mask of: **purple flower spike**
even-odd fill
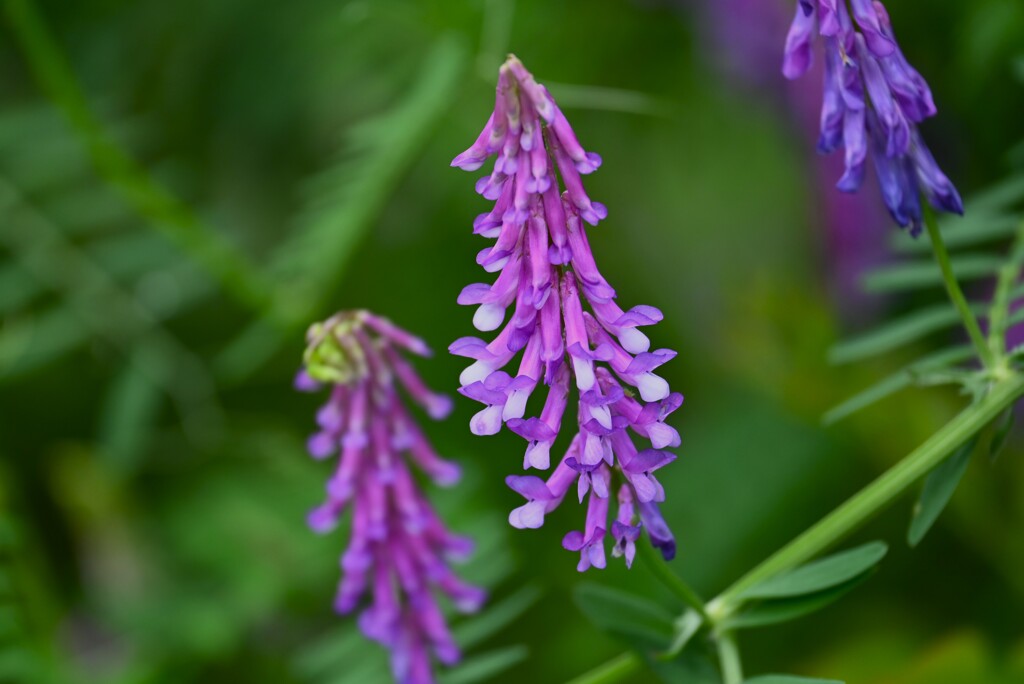
[[[458,303],[478,307],[472,321],[477,331],[498,333],[490,342],[473,337],[460,338],[449,347],[450,353],[474,360],[460,375],[460,394],[485,405],[469,423],[473,434],[490,436],[505,426],[527,441],[523,469],[547,470],[552,464],[551,454],[565,418],[572,388],[576,389],[575,421],[570,445],[546,481],[537,476],[509,476],[506,483],[527,501],[509,513],[509,524],[522,529],[539,528],[575,484],[576,498],[588,502],[585,529],[566,534],[562,546],[580,554],[579,570],[605,567],[605,539],[614,540],[613,554],[631,566],[641,529],[647,527],[652,544],[664,550],[672,537],[662,518],[656,528],[636,521],[635,501],[643,505],[666,498],[664,490],[652,473],[675,459],[663,449],[680,445],[679,433],[664,421],[683,401],[655,371],[675,356],[674,350],[652,349],[650,339],[640,329],[662,321],[662,312],[653,306],[619,307],[614,289],[599,272],[586,231],[608,216],[606,207],[588,197],[582,177],[599,169],[601,157],[585,150],[551,94],[537,82],[516,57],[510,56],[499,72],[494,111],[476,141],[451,164],[473,172],[494,156],[493,168],[477,184],[478,193],[495,203],[491,211],[477,216],[472,230],[494,243],[480,252],[476,260],[488,273],[498,273],[492,283],[470,284],[459,294]],[[618,486],[619,513],[609,526],[609,501]],[[528,415],[527,401],[536,393],[543,404],[539,414]],[[652,449],[638,450],[629,433],[650,441]],[[809,62],[811,29],[807,29],[806,58]],[[509,365],[521,354],[517,370]]]
[[[413,464],[438,485],[451,485],[459,479],[459,466],[438,457],[408,412],[398,387],[434,419],[443,419],[451,410],[451,400],[428,389],[401,351],[427,356],[430,352],[425,343],[386,320],[364,311],[342,312],[308,329],[304,368],[294,382],[299,391],[312,391],[328,384],[332,389],[329,400],[317,413],[318,432],[309,439],[308,448],[313,458],[324,459],[338,453],[336,470],[327,483],[327,501],[309,514],[308,525],[319,534],[333,530],[346,510],[351,509],[352,525],[349,544],[341,559],[343,574],[335,601],[336,611],[346,614],[361,608],[358,623],[364,635],[390,649],[394,677],[401,684],[431,684],[434,680],[432,659],[451,665],[461,658],[434,595],[445,594],[460,612],[477,611],[485,597],[483,591],[463,583],[450,568],[449,560],[468,555],[472,542],[448,531],[421,491],[412,473]],[[465,342],[465,349],[485,347]]]
[[[782,73],[791,80],[807,72],[811,61],[811,41],[816,27],[823,40],[825,55],[825,82],[818,150],[826,154],[842,146],[845,150],[845,172],[836,185],[842,192],[855,193],[864,181],[866,159],[870,153],[886,206],[895,221],[916,236],[923,227],[922,194],[936,210],[963,214],[962,202],[955,187],[941,171],[918,133],[917,124],[937,112],[929,86],[899,50],[886,9],[879,0],[849,0],[849,8],[845,0],[800,0],[785,46]]]

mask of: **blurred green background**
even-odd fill
[[[749,4],[732,0],[377,0],[175,0],[4,1],[0,37],[0,682],[229,682],[318,684],[387,681],[384,654],[330,611],[344,534],[316,537],[304,527],[305,512],[320,501],[328,468],[303,453],[318,399],[291,391],[307,324],[342,308],[369,307],[426,338],[439,354],[418,366],[434,387],[454,393],[462,361],[442,353],[449,342],[471,332],[471,312],[454,304],[462,285],[481,280],[470,222],[488,204],[472,191],[475,176],[447,168],[451,158],[473,141],[491,109],[496,68],[513,50],[561,103],[586,148],[602,154],[604,166],[587,180],[590,195],[609,206],[609,218],[590,233],[595,255],[624,305],[655,304],[667,314],[652,338],[681,352],[665,375],[688,398],[674,421],[684,437],[679,462],[663,472],[669,518],[681,547],[674,568],[711,596],[929,436],[964,400],[943,390],[910,390],[832,429],[819,426],[824,410],[897,366],[900,359],[833,368],[825,358],[836,339],[915,302],[842,296],[834,274],[843,258],[822,193],[836,177],[813,156],[813,133],[802,126],[821,89],[814,78],[788,85],[775,75],[792,1],[758,0],[772,21],[749,20]],[[880,573],[846,600],[801,622],[742,635],[749,672],[784,671],[878,684],[1024,683],[1024,466],[1018,441],[993,465],[977,460],[939,526],[913,554],[902,543],[912,498],[905,498],[857,537],[893,543]],[[626,588],[672,604],[644,568],[580,574],[558,540],[582,520],[583,510],[567,501],[540,531],[512,531],[503,519],[519,500],[502,482],[520,466],[522,442],[512,435],[474,439],[466,424],[475,407],[463,399],[447,424],[426,426],[439,449],[464,464],[467,481],[453,492],[431,492],[455,529],[477,535],[481,548],[464,572],[493,591],[496,609],[457,624],[471,664],[492,681],[561,682],[621,652],[622,646],[589,623],[572,600],[581,581]],[[1018,0],[889,0],[888,7],[907,56],[931,82],[941,113],[924,130],[936,155],[965,196],[1024,168],[1024,8]],[[895,229],[882,219],[860,233],[869,244],[881,245]],[[869,214],[876,209],[874,189],[862,195]]]

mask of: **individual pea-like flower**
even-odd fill
[[[923,77],[907,62],[895,39],[889,16],[881,2],[869,0],[850,0],[850,10],[845,0],[798,0],[795,17],[786,40],[783,74],[792,80],[805,74],[812,62],[814,34],[824,37],[825,81],[818,150],[826,154],[843,146],[845,153],[845,172],[836,185],[843,192],[856,192],[863,182],[867,157],[871,156],[885,204],[896,222],[916,235],[921,232],[923,216],[920,194],[937,210],[963,214],[963,206],[957,190],[940,169],[921,137],[916,124],[937,113],[933,97]]]
[[[380,317],[363,310],[340,313],[309,328],[303,370],[296,376],[296,389],[309,392],[328,386],[331,396],[317,414],[318,431],[308,440],[308,452],[317,459],[336,457],[336,469],[327,483],[327,501],[310,513],[308,523],[315,531],[325,533],[335,528],[345,510],[352,510],[350,542],[340,561],[343,573],[335,600],[335,610],[345,615],[362,606],[358,624],[365,635],[390,649],[393,674],[400,684],[428,684],[434,681],[431,652],[443,664],[455,664],[461,657],[434,594],[444,594],[460,612],[477,611],[484,599],[484,592],[461,581],[449,567],[449,561],[467,556],[473,547],[469,540],[452,534],[444,525],[414,480],[413,465],[436,483],[449,486],[459,480],[460,468],[438,456],[405,406],[397,385],[435,420],[448,416],[452,406],[449,398],[430,391],[401,352],[425,356],[431,354],[424,342]]]
[[[527,501],[510,513],[509,522],[517,528],[538,528],[575,483],[579,502],[587,501],[584,530],[567,533],[562,546],[580,554],[579,570],[606,566],[605,541],[631,566],[642,526],[667,560],[675,555],[674,540],[657,507],[666,495],[654,473],[676,458],[663,449],[680,445],[679,434],[664,421],[683,401],[655,371],[676,354],[668,349],[651,350],[649,339],[639,328],[660,322],[662,313],[650,305],[621,310],[614,291],[597,268],[584,225],[595,225],[608,215],[605,206],[588,198],[581,177],[599,168],[602,158],[583,149],[567,120],[547,90],[538,84],[517,58],[511,55],[499,71],[494,110],[474,144],[451,163],[467,171],[479,170],[490,157],[496,157],[492,171],[477,182],[476,191],[496,204],[474,221],[474,232],[495,242],[476,257],[487,272],[498,273],[494,282],[468,285],[458,298],[460,304],[478,306],[472,322],[479,331],[499,331],[491,342],[474,337],[459,338],[448,349],[474,361],[460,376],[461,394],[484,405],[469,423],[473,434],[495,435],[504,425],[527,441],[523,468],[546,470],[567,409],[572,384],[577,388],[574,435],[546,481],[533,475],[509,476],[506,483]],[[544,402],[538,414],[527,416],[528,401],[536,394],[536,403]],[[652,448],[638,450],[629,432],[652,443]],[[618,509],[610,528],[609,508],[617,487]],[[520,359],[516,373],[506,369],[518,355]]]

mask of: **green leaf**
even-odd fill
[[[838,680],[815,678],[810,678],[791,675],[768,674],[759,676],[745,680],[744,684],[845,684]]]
[[[743,629],[760,627],[790,621],[818,611],[833,603],[865,581],[872,573],[868,571],[844,583],[816,593],[790,598],[773,599],[756,602],[741,612],[727,619],[721,626],[726,629]]]
[[[888,352],[933,333],[957,325],[960,321],[959,313],[949,304],[943,303],[916,311],[900,318],[895,319],[872,331],[864,333],[859,336],[839,343],[829,351],[829,361],[835,364],[842,364],[865,359]],[[985,313],[984,308],[976,305],[975,313],[981,315]]]
[[[674,634],[673,615],[662,606],[632,594],[598,584],[584,583],[575,588],[574,598],[581,611],[602,630],[621,637],[637,647],[662,650],[668,646]]]
[[[483,653],[466,658],[458,667],[451,671],[441,673],[438,679],[439,684],[472,684],[489,681],[498,675],[525,660],[529,654],[528,648],[520,644]]]
[[[1019,218],[1012,215],[1014,206],[1024,199],[1024,176],[1017,175],[979,193],[975,193],[966,203],[964,216],[946,216],[939,226],[947,248],[952,249],[984,243],[1007,237],[1016,231]],[[914,239],[908,233],[896,233],[892,241],[894,248],[906,253],[928,253],[931,249],[930,241]]]
[[[530,608],[540,596],[541,592],[537,587],[528,585],[499,602],[488,606],[486,610],[478,616],[471,617],[461,623],[453,631],[457,643],[464,649],[470,648],[499,632],[518,618]]]
[[[1006,211],[1016,204],[1024,200],[1024,175],[1017,175],[1009,178],[979,193],[975,193],[966,206],[970,212],[989,212]],[[956,219],[950,219],[951,225],[956,226],[961,225],[964,221],[963,217]]]
[[[456,100],[466,57],[462,43],[452,35],[444,35],[422,59],[420,72],[394,108],[349,129],[335,159],[306,183],[305,200],[292,234],[278,250],[270,267],[278,293],[269,312],[275,323],[291,330],[307,325],[313,317],[323,314],[324,299],[331,297],[366,232],[376,223],[406,171],[429,141],[433,130]],[[279,333],[260,346],[252,341],[268,323],[260,320],[223,351],[216,363],[221,373],[230,380],[245,377],[268,359],[288,337]]]
[[[965,473],[978,440],[977,435],[961,447],[951,456],[934,469],[927,477],[920,497],[914,508],[908,534],[908,542],[911,547],[916,546],[924,537],[948,503]]]
[[[905,388],[912,385],[912,375],[904,369],[871,386],[834,407],[825,413],[822,420],[825,425],[831,425]]]
[[[886,555],[888,548],[885,543],[876,541],[809,563],[771,578],[752,587],[740,596],[746,599],[757,599],[799,596],[818,592],[847,582],[861,575],[874,567]]]
[[[648,664],[660,679],[667,684],[722,684],[722,679],[712,658],[707,650],[690,647],[672,661],[664,661],[648,657]]]
[[[672,642],[663,655],[665,659],[678,654],[683,651],[698,632],[703,624],[703,618],[695,611],[690,609],[675,621],[674,633]]]
[[[622,112],[649,116],[670,117],[675,113],[671,102],[643,92],[598,86],[557,83],[548,81],[545,85],[553,94],[562,107],[573,109],[587,109]]]
[[[951,347],[924,357],[908,365],[899,371],[874,384],[831,409],[823,417],[823,423],[829,426],[913,384],[921,373],[949,366],[973,358],[975,352],[973,346],[968,344]]]
[[[116,190],[125,202],[177,245],[180,249],[221,281],[225,291],[234,294],[241,302],[254,306],[262,304],[272,285],[263,278],[263,272],[222,235],[205,226],[189,207],[151,176],[143,166],[126,151],[94,112],[71,66],[44,20],[31,1],[8,2],[5,7],[9,23],[36,80],[55,106],[59,108],[98,172],[112,189]]]
[[[989,458],[994,461],[997,458],[1005,444],[1015,422],[1015,415],[1012,407],[1005,411],[1001,417],[997,420],[994,432],[989,447]]]
[[[134,470],[138,464],[157,417],[162,393],[160,387],[141,369],[144,365],[134,360],[125,365],[123,370],[113,382],[104,403],[99,432],[103,458],[114,472],[126,474]]]
[[[1014,215],[1002,215],[989,212],[975,212],[962,219],[958,219],[951,227],[941,230],[948,250],[953,250],[965,247],[972,247],[1004,239],[1014,233],[1019,221]],[[901,232],[893,242],[895,250],[910,254],[925,254],[931,251],[930,241],[924,240],[916,240]]]
[[[868,274],[864,279],[864,289],[869,292],[881,293],[910,290],[943,285],[942,274],[933,261],[917,261],[878,269]],[[975,279],[995,274],[1005,259],[999,254],[970,254],[950,259],[955,276],[961,281]]]

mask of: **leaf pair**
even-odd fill
[[[740,597],[745,603],[744,608],[723,623],[723,629],[743,629],[763,626],[792,620],[817,611],[831,604],[867,579],[887,552],[887,546],[881,542],[872,542],[804,565],[761,582],[743,592]]]
[[[976,279],[997,276],[1000,283],[992,302],[973,302],[968,305],[976,317],[989,319],[990,336],[1001,341],[1010,327],[1024,321],[1024,312],[1014,305],[1024,299],[1024,285],[1016,285],[1024,260],[1024,236],[1019,207],[1024,201],[1024,177],[1017,176],[977,196],[969,203],[966,218],[958,218],[942,223],[941,230],[944,243],[952,253],[952,269],[959,279]],[[836,345],[829,353],[832,363],[846,363],[873,358],[909,345],[931,335],[953,329],[962,320],[953,305],[945,301],[917,309]],[[971,346],[956,346],[919,359],[832,409],[824,416],[826,424],[838,421],[906,387],[916,384],[935,384],[921,375],[950,370],[974,357]],[[897,234],[893,249],[909,256],[909,261],[880,268],[865,277],[865,289],[879,293],[903,293],[942,286],[941,274],[929,254],[929,241],[912,239],[907,234]],[[949,381],[972,385],[971,377],[955,374],[943,376]],[[1015,243],[1008,256],[1003,255],[1001,248],[1012,237]],[[994,246],[1001,250],[954,253],[965,248],[989,250]]]
[[[917,546],[936,521],[941,513],[948,504],[966,471],[972,456],[979,447],[979,442],[987,442],[987,449],[990,459],[995,459],[1004,445],[1013,425],[1013,412],[1012,407],[1001,414],[985,431],[969,440],[938,466],[928,475],[919,498],[914,507],[908,532],[908,542],[911,547]]]

